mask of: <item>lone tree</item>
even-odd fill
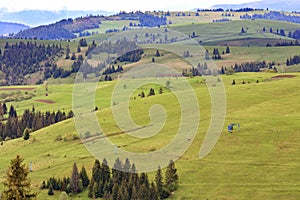
[[[33,199],[35,198],[37,194],[31,192],[31,187],[30,181],[27,177],[29,172],[28,166],[22,163],[24,159],[20,157],[22,156],[17,155],[15,159],[12,159],[7,171],[7,178],[4,182],[5,189],[3,195],[4,193],[4,199],[10,200]]]
[[[160,57],[161,56],[159,50],[156,50],[155,56],[158,57]]]
[[[227,45],[226,50],[226,54],[230,54],[230,52],[231,52],[229,47]]]

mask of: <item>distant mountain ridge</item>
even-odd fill
[[[100,10],[90,11],[71,11],[67,10],[55,11],[33,10],[26,10],[18,12],[10,12],[4,9],[0,9],[0,21],[19,23],[28,25],[32,27],[54,23],[61,20],[62,19],[72,18],[76,18],[82,16],[84,17],[92,14],[93,15],[109,15],[114,14],[113,12],[109,12]]]
[[[219,8],[228,9],[236,9],[249,7],[250,8],[260,8],[272,10],[283,11],[300,11],[300,1],[298,0],[287,0],[289,1],[283,0],[262,0],[260,1],[254,1],[249,3],[237,4],[221,4],[212,6],[213,9]]]
[[[0,22],[0,36],[12,33],[17,33],[22,30],[24,30],[30,28],[30,27],[23,24],[16,23],[4,22]]]

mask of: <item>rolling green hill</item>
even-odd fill
[[[297,103],[299,99],[298,94],[300,79],[297,73],[295,78],[277,79],[270,79],[275,74],[261,73],[243,73],[230,76],[223,76],[227,98],[227,110],[226,123],[220,139],[212,152],[204,159],[200,160],[198,155],[201,144],[208,127],[210,114],[209,97],[205,84],[201,83],[202,79],[196,78],[189,79],[198,97],[201,114],[200,126],[196,137],[188,151],[176,162],[180,179],[179,190],[174,193],[173,199],[219,198],[230,199],[253,198],[287,198],[296,199],[300,196],[299,186],[300,180],[298,173],[300,161],[297,156],[300,152],[298,147],[299,131],[299,107]],[[26,163],[33,162],[34,172],[30,173],[33,187],[39,192],[39,199],[55,199],[59,196],[58,192],[51,198],[46,195],[46,191],[42,191],[38,189],[42,181],[49,176],[61,176],[71,173],[72,162],[76,161],[78,166],[84,165],[90,171],[94,159],[79,140],[75,138],[76,133],[73,120],[68,120],[33,133],[28,141],[20,139],[4,142],[0,152],[1,157],[0,172],[2,181],[10,159],[19,154],[25,158]],[[137,152],[146,152],[163,147],[174,135],[173,124],[179,121],[178,104],[171,92],[142,99],[138,99],[131,102],[133,119],[140,125],[147,124],[149,120],[147,113],[152,104],[162,104],[168,112],[171,112],[162,132],[154,137],[147,139],[135,139],[125,135],[110,136],[110,140],[126,150]],[[56,95],[50,95],[52,100],[58,102],[55,104],[35,104],[36,110],[51,109],[57,106],[71,105],[67,98],[72,90],[72,85],[53,86],[52,90]],[[108,106],[109,98],[104,101],[100,98],[95,100],[97,105],[105,104],[97,114],[98,119],[106,135],[112,134],[118,131],[113,120],[111,110]],[[112,91],[113,83],[100,83],[98,91],[100,96],[108,97]],[[233,122],[241,123],[241,129],[240,133],[228,134],[226,125]],[[23,106],[31,105],[35,100],[29,100],[28,102],[18,106],[21,110]],[[234,78],[237,83],[234,87],[230,84]],[[60,135],[64,139],[60,141],[54,141]],[[84,199],[85,193],[81,193],[79,199]],[[241,85],[242,81],[250,82],[250,84]],[[63,98],[59,91],[64,92]],[[257,79],[261,83],[256,83]]]

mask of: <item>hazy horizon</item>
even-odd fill
[[[56,0],[49,1],[29,0],[24,1],[14,0],[7,0],[3,1],[0,1],[0,9],[4,10],[7,12],[17,12],[27,10],[59,11],[64,10],[76,11],[85,10],[95,11],[100,10],[109,12],[128,11],[132,11],[139,10],[143,11],[162,10],[178,11],[183,10],[190,10],[196,8],[209,8],[215,5],[220,4],[239,4],[257,1],[258,0],[229,0],[225,2],[220,0],[202,1],[195,0],[183,1],[178,0],[172,1],[164,1],[154,0],[150,1],[130,0],[127,1],[113,0],[108,1],[100,0],[96,2],[91,0],[86,0],[83,5],[82,1],[76,0],[68,0],[64,1]]]

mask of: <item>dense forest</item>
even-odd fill
[[[37,72],[43,72],[45,67],[48,67],[43,65],[43,62],[49,62],[55,57],[61,55],[62,51],[63,51],[62,47],[54,44],[52,45],[37,44],[36,42],[18,42],[20,43],[12,44],[6,43],[3,52],[0,51],[0,69],[5,75],[5,79],[1,81],[1,85],[21,85],[26,84],[25,77],[28,75],[33,74]]]
[[[55,23],[48,25],[39,26],[34,28],[28,29],[21,31],[15,35],[15,38],[25,38],[23,39],[30,38],[34,39],[51,40],[72,39],[76,37],[75,33],[79,33],[87,29],[90,29],[99,28],[99,24],[101,23],[100,19],[96,17],[90,16],[90,17],[71,19],[65,19]]]

